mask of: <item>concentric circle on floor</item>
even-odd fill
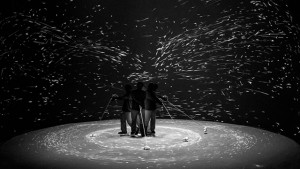
[[[155,137],[139,137],[121,136],[117,134],[120,130],[119,120],[109,120],[81,123],[76,123],[63,125],[44,129],[24,134],[14,138],[4,144],[1,148],[1,155],[4,160],[1,165],[8,168],[18,167],[23,168],[118,168],[194,168],[202,167],[203,168],[283,168],[281,167],[294,168],[299,167],[300,151],[299,145],[290,139],[281,135],[255,128],[244,126],[223,123],[199,121],[187,120],[163,120],[157,119],[156,133]]]

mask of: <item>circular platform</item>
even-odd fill
[[[298,144],[292,140],[281,135],[255,128],[244,126],[222,123],[201,121],[183,120],[163,120],[157,119],[156,134],[154,137],[130,137],[129,135],[121,136],[117,134],[120,130],[120,125],[119,120],[109,120],[81,123],[76,123],[63,125],[44,129],[24,134],[16,137],[10,140],[1,146],[1,161],[0,168],[55,168],[59,169],[70,168],[138,168],[207,168],[211,169],[218,168],[244,168],[248,169],[257,168],[300,168],[300,148]]]

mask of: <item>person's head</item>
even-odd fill
[[[137,88],[138,90],[142,90],[142,89],[144,85],[142,82],[138,82],[137,84]]]
[[[127,83],[124,87],[124,88],[126,92],[130,92],[132,90],[132,86],[128,84]]]
[[[153,83],[149,83],[148,86],[147,90],[150,91],[154,91],[154,84]]]
[[[153,88],[154,91],[158,89],[158,84],[154,83],[156,84],[152,84],[154,85]]]

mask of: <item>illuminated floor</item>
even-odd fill
[[[0,168],[55,168],[59,169],[70,168],[148,168],[239,168],[300,168],[300,148],[298,144],[286,137],[260,129],[249,127],[223,123],[186,120],[159,120],[157,122],[156,137],[133,138],[129,136],[119,136],[119,120],[112,120],[70,124],[58,126],[28,133],[14,138],[4,144],[1,148],[1,163]],[[204,133],[204,128],[207,128],[207,134]]]

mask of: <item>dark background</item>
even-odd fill
[[[277,5],[272,4],[271,1],[265,1],[266,6],[256,6],[247,1],[237,1],[213,0],[208,3],[204,1],[161,1],[157,0],[149,1],[144,0],[128,1],[109,0],[105,1],[90,0],[66,1],[25,1],[13,0],[0,3],[0,37],[1,45],[0,49],[1,89],[0,97],[1,113],[0,119],[1,141],[26,132],[60,124],[99,120],[112,94],[122,94],[123,84],[134,84],[138,81],[159,83],[159,93],[168,95],[169,101],[188,114],[189,118],[167,104],[173,117],[178,118],[215,121],[239,124],[261,128],[285,135],[299,142],[300,129],[299,120],[299,71],[299,19],[296,1],[275,1]],[[108,105],[108,113],[104,119],[119,118],[121,102],[113,102]],[[165,111],[160,111],[159,118],[170,118]]]

